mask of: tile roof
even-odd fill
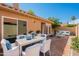
[[[27,15],[27,16],[31,17],[42,20],[46,22],[52,23],[54,22],[49,21],[51,20],[45,19],[44,18],[34,15],[32,15],[27,12],[20,9],[15,8],[11,6],[7,5],[3,3],[1,3],[0,6],[1,7],[9,10],[15,12],[19,13],[23,15]]]

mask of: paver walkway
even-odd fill
[[[68,40],[68,36],[67,36],[60,38],[54,37],[50,38],[52,39],[51,46],[51,55],[54,56],[62,56],[64,54],[62,53],[67,54],[64,52],[67,52],[67,50],[69,47],[67,45]],[[66,50],[65,51],[65,49],[66,49]]]
[[[71,56],[71,37],[69,37],[66,45],[64,49],[63,56]]]

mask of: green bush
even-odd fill
[[[72,38],[71,48],[75,50],[79,50],[79,37],[74,37],[76,38]]]
[[[65,26],[70,27],[75,27],[77,25],[75,24],[68,24]]]

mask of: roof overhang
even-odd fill
[[[53,22],[49,20],[45,19],[41,17],[39,17],[35,15],[28,14],[28,13],[22,10],[17,9],[13,7],[3,4],[0,4],[0,9],[4,10],[18,14],[25,16],[31,17],[37,19],[42,20],[40,21],[52,24]]]

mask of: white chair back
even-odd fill
[[[50,50],[51,40],[52,39],[48,39],[47,41],[46,39],[46,43],[45,41],[41,48],[41,52],[44,52],[45,53]]]
[[[47,34],[41,34],[41,37],[47,37]]]
[[[39,56],[40,52],[40,50],[41,44],[39,43],[37,44],[36,44],[27,48],[26,47],[25,54],[27,56]]]
[[[47,35],[45,34],[41,34],[41,38],[42,37],[45,39],[43,40],[47,40]]]
[[[18,34],[17,39],[22,39],[26,40],[26,35],[19,35]]]
[[[27,34],[26,37],[27,40],[31,40],[32,39],[32,35],[31,34]]]
[[[6,56],[19,56],[19,46],[13,47],[9,50],[7,48],[6,44],[6,40],[4,39],[2,39],[1,43],[3,50],[3,55]]]
[[[36,35],[41,37],[41,34],[38,34]]]

